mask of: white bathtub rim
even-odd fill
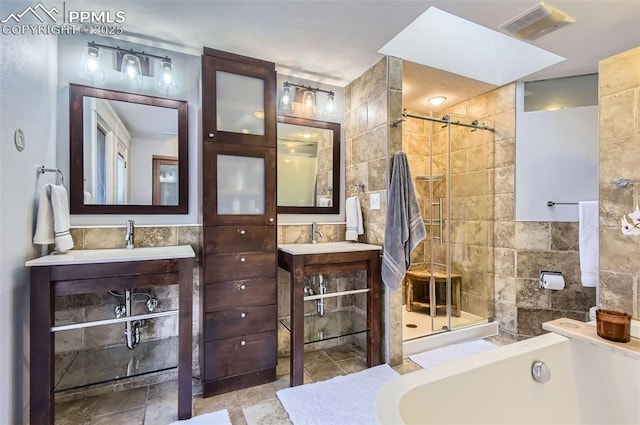
[[[374,408],[378,424],[404,424],[399,408],[401,399],[404,394],[418,387],[445,379],[451,376],[463,373],[532,351],[563,343],[570,344],[570,338],[554,333],[549,333],[493,349],[410,373],[395,378],[385,384],[378,393],[374,402]]]

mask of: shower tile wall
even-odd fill
[[[604,60],[599,63],[599,122],[600,142],[599,147],[600,247],[600,307],[626,312],[632,315],[635,320],[640,320],[640,264],[637,260],[637,254],[640,250],[640,237],[622,235],[620,228],[620,221],[624,214],[632,213],[633,207],[633,187],[619,188],[609,182],[617,178],[640,179],[640,81],[640,46]]]
[[[365,229],[365,234],[360,241],[382,246],[384,239],[384,229],[386,217],[386,204],[388,175],[387,171],[390,155],[402,148],[401,130],[389,126],[388,123],[400,117],[402,112],[401,92],[402,88],[402,60],[386,56],[345,88],[346,169],[346,190],[347,196],[358,194],[361,202]],[[402,291],[389,292],[389,305],[384,307],[390,311],[389,321],[390,337],[389,347],[385,347],[390,355],[389,361],[394,366],[402,363]],[[381,210],[374,210],[369,209],[371,193],[380,193]],[[365,184],[364,192],[359,192],[356,186],[359,182]]]

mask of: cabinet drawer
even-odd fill
[[[276,230],[275,226],[214,226],[214,227],[204,227],[204,249],[206,254],[221,254],[245,252],[260,251],[276,251]]]
[[[223,255],[210,255],[205,257],[205,283],[226,282],[234,280],[263,278],[267,279],[276,277],[276,252],[270,253],[243,253]]]
[[[204,308],[204,312],[209,312],[244,306],[256,306],[261,305],[276,304],[277,300],[277,292],[276,279],[257,279],[253,280],[245,280],[230,282],[211,284],[206,285],[204,291],[204,297],[205,301]]]
[[[273,305],[254,307],[242,307],[221,311],[206,313],[204,317],[204,324],[203,329],[205,341],[210,341],[216,339],[221,339],[276,330],[277,307],[274,303]]]
[[[204,380],[208,381],[242,374],[274,367],[277,362],[277,338],[276,331],[212,341],[205,343],[204,351],[205,355],[204,364]]]

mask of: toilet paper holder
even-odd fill
[[[541,270],[539,276],[539,288],[559,290],[564,289],[565,284],[564,279],[562,272],[556,271]]]

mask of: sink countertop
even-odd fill
[[[363,251],[382,250],[382,246],[353,242],[326,242],[324,243],[318,243],[314,244],[310,243],[290,244],[279,244],[278,249],[286,253],[294,255],[319,254],[349,252]]]
[[[122,248],[110,249],[76,250],[72,250],[51,254],[25,262],[26,267],[41,266],[66,265],[79,264],[103,263],[137,261],[156,260],[180,258],[190,258],[196,256],[190,245],[182,245],[178,246],[144,247],[129,249]]]

